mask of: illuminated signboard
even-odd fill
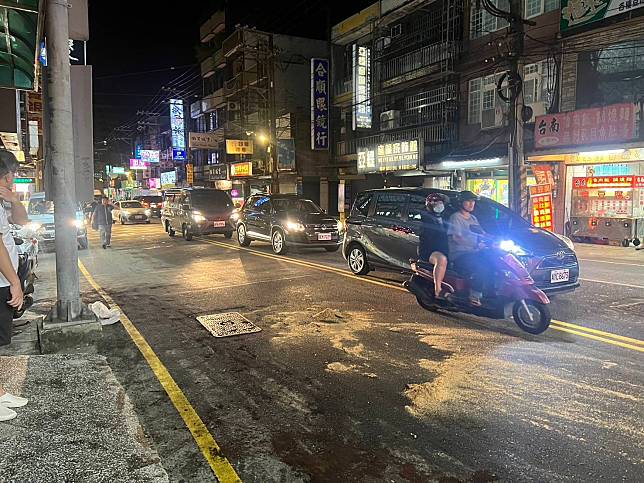
[[[130,159],[130,169],[133,170],[144,170],[149,169],[150,165],[150,163],[141,159]]]
[[[330,91],[329,86],[329,59],[313,58],[311,60],[311,149],[316,150],[329,150],[329,95]]]
[[[35,183],[35,178],[27,177],[19,177],[21,178],[16,177],[18,178],[14,178],[14,183],[19,184],[28,184]]]
[[[252,141],[248,140],[237,140],[228,139],[226,142],[226,154],[253,154],[254,150],[254,146]]]
[[[179,99],[170,99],[170,119],[172,138],[172,147],[178,149],[185,150],[186,146],[185,140],[184,109],[183,100]]]
[[[552,231],[553,231],[553,215],[552,194],[551,190],[531,197],[532,207],[532,224],[537,227]],[[549,185],[545,185],[549,188]]]
[[[644,187],[644,176],[606,176],[602,177],[577,177],[573,178],[573,189],[611,188],[639,188]]]
[[[353,129],[360,128],[371,128],[372,124],[371,91],[371,53],[369,47],[359,46],[354,43],[353,48]]]
[[[162,172],[160,176],[161,187],[163,188],[174,187],[176,184],[177,177],[176,175],[176,171],[171,171],[167,172]]]
[[[243,163],[236,163],[230,165],[230,177],[247,177],[252,176],[252,162],[245,162]]]
[[[374,149],[358,149],[358,156],[357,167],[358,173],[370,173],[383,172],[406,171],[418,169],[420,158],[419,144],[417,140],[403,141],[380,144]]]
[[[114,174],[125,174],[125,168],[121,167],[112,167],[111,171],[113,175]]]
[[[186,180],[189,185],[192,185],[194,182],[194,168],[192,164],[186,164]]]
[[[148,187],[151,189],[160,189],[161,187],[161,183],[160,178],[151,178],[147,180],[148,182]]]
[[[160,152],[157,150],[140,150],[140,156],[137,158],[150,163],[159,163],[160,161]]]
[[[189,132],[189,148],[196,149],[216,149],[219,147],[219,143],[215,134],[211,133]]]
[[[186,160],[186,150],[182,149],[173,148],[172,153],[172,159],[175,160]]]

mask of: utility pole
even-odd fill
[[[52,164],[52,179],[55,214],[55,230],[57,301],[52,311],[39,329],[39,335],[42,352],[55,352],[71,349],[77,349],[91,344],[96,335],[100,335],[101,327],[96,318],[82,303],[80,296],[77,239],[75,182],[69,50],[69,28],[68,24],[69,6],[67,0],[51,0],[47,2],[46,21],[46,31],[48,55],[46,101],[48,105],[48,138],[49,160]]]
[[[522,115],[523,104],[520,100],[522,89],[522,72],[520,59],[523,54],[524,44],[524,22],[522,16],[523,0],[510,0],[510,31],[508,60],[509,60],[508,90],[510,99],[509,114],[510,142],[508,148],[509,180],[509,192],[510,208],[524,218],[528,217],[527,168],[525,164],[524,147],[524,123]]]
[[[279,172],[277,146],[276,119],[275,90],[275,61],[274,36],[270,32],[268,41],[269,45],[269,60],[268,64],[269,84],[269,90],[268,94],[269,100],[269,130],[270,128],[269,138],[271,181],[271,193],[279,193]]]

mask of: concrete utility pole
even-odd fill
[[[41,351],[46,352],[54,352],[87,345],[83,340],[86,334],[97,331],[100,335],[100,326],[91,312],[84,308],[80,298],[77,240],[75,183],[70,70],[68,41],[69,37],[68,14],[69,5],[67,0],[49,0],[47,4],[46,19],[46,35],[48,55],[47,89],[48,119],[48,138],[49,160],[52,164],[53,197],[55,210],[55,233],[57,292],[57,303],[40,329]]]
[[[524,122],[522,116],[523,103],[519,101],[521,97],[522,85],[522,72],[520,58],[523,54],[524,44],[524,22],[522,16],[523,0],[510,0],[510,41],[508,87],[510,102],[508,119],[511,137],[508,149],[509,177],[509,192],[510,208],[526,219],[528,215],[527,170],[524,153]]]

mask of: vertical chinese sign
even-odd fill
[[[329,59],[313,58],[311,60],[311,148],[314,150],[329,150]]]
[[[359,46],[354,43],[353,51],[353,131],[357,128],[371,128],[372,124],[371,91],[371,55],[369,47]]]
[[[186,146],[185,139],[185,132],[184,109],[183,100],[179,99],[170,99],[170,119],[172,139],[172,147],[181,150],[185,150]]]
[[[545,229],[552,232],[554,231],[554,222],[553,203],[551,187],[549,184],[530,186],[530,196],[532,207],[531,213],[532,217],[532,224],[537,227]]]

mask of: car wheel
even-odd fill
[[[183,238],[187,241],[192,241],[193,237],[193,235],[188,226],[187,225],[183,225],[182,231],[183,235]]]
[[[119,220],[121,224],[121,225],[125,225],[125,222],[122,217],[119,216]]]
[[[623,247],[629,247],[630,243],[631,242],[627,239],[623,239],[621,244],[622,244]]]
[[[245,226],[246,225],[240,224],[237,229],[238,241],[239,245],[243,247],[247,247],[250,245],[251,241],[248,237]]]
[[[146,223],[146,224],[150,224],[151,222],[149,219]]]
[[[286,242],[284,234],[281,229],[275,229],[271,238],[271,242],[272,248],[274,253],[278,255],[283,255],[287,252]]]
[[[325,247],[325,250],[328,252],[337,252],[339,250],[340,246],[338,245],[339,246]]]
[[[224,237],[227,239],[231,239],[233,235],[233,232],[231,231],[224,233]]]
[[[367,261],[366,253],[364,249],[359,244],[355,244],[350,247],[347,258],[349,267],[352,272],[356,275],[366,275],[370,270]]]
[[[79,239],[78,242],[80,249],[84,250],[88,248],[88,240],[87,236],[84,237]]]

